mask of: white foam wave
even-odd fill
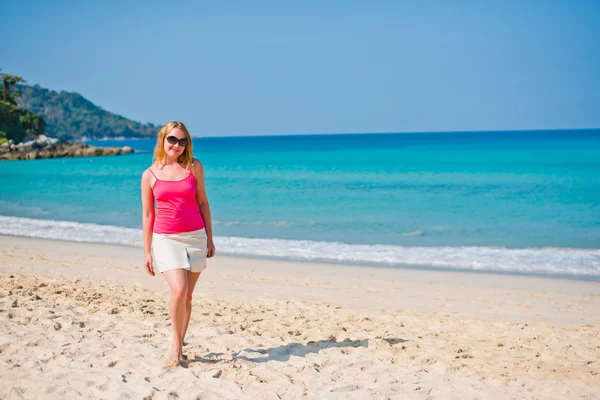
[[[15,217],[0,216],[0,234],[23,236],[37,238],[83,242],[118,244],[138,246],[143,246],[142,230],[122,227],[65,221],[45,220]]]
[[[540,248],[514,249],[491,247],[418,247],[387,245],[360,245],[335,242],[321,242],[301,240],[263,239],[236,237],[216,237],[215,242],[220,254],[316,261],[389,265],[409,265],[470,270],[567,275],[586,277],[600,277],[600,250],[592,249]],[[142,231],[138,229],[74,222],[45,220],[0,216],[0,234],[24,236],[30,237],[81,242],[92,242],[142,246]]]

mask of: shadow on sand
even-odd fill
[[[225,353],[209,353],[202,357],[186,360],[181,362],[182,366],[186,367],[190,364],[200,362],[210,364],[225,361],[234,361],[239,359],[257,363],[261,363],[270,361],[287,362],[292,356],[299,357],[303,357],[311,353],[317,353],[323,350],[331,348],[356,348],[361,347],[368,348],[369,344],[369,339],[357,340],[353,340],[347,339],[338,343],[334,338],[315,341],[310,341],[305,344],[299,343],[294,343],[266,349],[260,348],[255,349],[249,348],[244,349],[232,354],[231,360],[221,358]],[[391,345],[408,342],[408,340],[396,338],[381,339]]]
[[[301,343],[292,343],[267,349],[258,348],[254,349],[247,348],[231,355],[233,359],[241,359],[257,363],[272,361],[285,362],[289,360],[291,356],[299,357],[303,357],[311,353],[317,353],[323,350],[331,348],[355,348],[362,347],[367,348],[369,345],[369,339],[357,340],[353,340],[347,339],[338,343],[335,339],[325,339],[327,340],[309,341],[306,345]],[[403,343],[407,341],[403,339],[382,339],[390,344]],[[252,352],[258,355],[253,357]],[[244,356],[240,353],[246,353]]]

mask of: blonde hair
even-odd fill
[[[178,163],[183,163],[186,170],[191,170],[193,173],[193,162],[192,139],[185,125],[181,122],[174,120],[164,125],[159,132],[157,138],[157,143],[154,152],[153,163],[156,162],[159,168],[163,167],[166,155],[164,148],[164,142],[166,137],[173,129],[178,128],[184,132],[187,143],[183,153],[178,158]]]

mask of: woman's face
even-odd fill
[[[173,157],[179,157],[184,152],[186,145],[182,145],[179,143],[183,138],[183,141],[187,142],[186,136],[183,130],[178,128],[174,128],[165,136],[164,143],[164,150],[167,155]],[[177,139],[176,142],[173,137]]]

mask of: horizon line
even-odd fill
[[[519,129],[497,130],[461,130],[439,131],[413,131],[397,132],[393,131],[383,132],[348,132],[326,133],[303,133],[281,134],[265,134],[261,135],[251,134],[247,135],[243,134],[233,135],[211,136],[200,136],[190,135],[194,138],[200,139],[205,138],[215,139],[222,138],[244,137],[249,138],[272,137],[286,137],[309,136],[330,136],[353,135],[382,135],[405,134],[445,134],[468,133],[480,133],[485,134],[505,132],[503,133],[530,132],[549,132],[572,131],[600,131],[600,127],[594,128],[562,128],[540,129]]]

